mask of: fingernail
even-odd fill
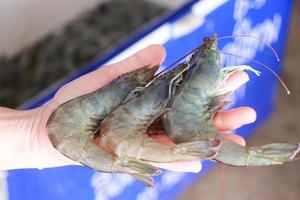
[[[256,121],[256,112],[254,110],[250,110],[247,116],[246,118],[245,116],[244,123],[241,123],[243,124],[241,125],[248,124],[252,123]]]
[[[243,78],[238,79],[237,83],[238,87],[246,83],[250,80],[249,75],[247,73],[243,73]]]
[[[229,91],[227,92],[235,90],[241,86],[242,85],[249,81],[250,79],[247,73],[243,72],[237,72],[229,78],[226,82],[225,86],[224,91]]]
[[[190,169],[189,172],[194,173],[199,173],[200,172],[202,168],[201,161],[199,161],[200,163],[196,165],[192,166],[194,167]]]

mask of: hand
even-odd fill
[[[231,110],[225,111],[220,111],[215,115],[213,120],[214,126],[219,132],[224,133],[223,137],[231,140],[241,145],[245,146],[246,142],[241,136],[235,134],[231,134],[227,132],[238,128],[246,124],[253,123],[256,119],[256,111],[249,107],[240,107]],[[167,163],[160,163],[155,165],[158,167],[174,171],[183,172],[193,172],[198,173],[202,167],[200,162],[196,161],[187,161],[189,162]],[[238,71],[233,74],[227,79],[224,91],[233,91],[237,89],[242,85],[246,83],[249,79],[249,77],[246,73],[242,71]],[[153,135],[152,138],[166,144],[173,144],[171,140],[165,135]]]
[[[164,59],[165,55],[165,51],[163,47],[158,45],[152,45],[140,51],[134,55],[118,63],[106,66],[85,75],[65,85],[58,91],[53,99],[47,104],[36,109],[25,111],[18,111],[9,109],[1,108],[0,121],[0,134],[1,138],[0,145],[3,149],[0,153],[0,157],[1,169],[36,168],[54,167],[68,165],[77,165],[79,164],[61,154],[53,147],[48,138],[46,130],[46,123],[51,113],[61,104],[69,100],[93,91],[104,86],[114,79],[122,74],[144,66],[154,66],[160,64]],[[255,112],[250,108],[238,108],[234,110],[224,112],[220,112],[215,116],[214,121],[215,126],[219,131],[231,130],[255,120]],[[162,167],[170,170],[179,171],[198,171],[202,168],[200,162],[186,162],[180,163],[168,164]],[[233,75],[228,82],[227,86],[236,88],[248,79],[247,73],[240,72]],[[230,138],[244,145],[244,139],[235,135],[226,135]],[[164,140],[167,138],[158,138],[158,140]]]

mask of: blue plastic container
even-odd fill
[[[102,58],[97,59],[85,68],[77,72],[43,94],[23,108],[28,109],[40,106],[49,100],[60,86],[86,73],[94,70],[105,63],[117,60],[149,44],[158,43],[164,44],[167,49],[167,57],[163,66],[168,66],[201,43],[204,36],[211,36],[214,32],[220,36],[238,34],[246,34],[258,36],[273,46],[281,58],[284,56],[285,45],[291,8],[291,1],[261,0],[238,0],[234,1],[226,0],[203,0],[201,1],[191,1],[170,15],[139,33]],[[195,180],[199,178],[214,165],[208,161],[203,166],[201,174],[165,172],[160,176],[155,178],[157,182],[153,188],[148,188],[137,182],[127,175],[98,173],[84,167],[72,166],[40,170],[32,169],[9,171],[7,177],[10,200],[30,200],[34,199],[45,200],[51,199],[64,200],[72,199],[79,200],[94,199],[98,200],[115,199],[136,199],[140,200],[155,199],[172,199],[182,191]],[[267,71],[254,63],[249,63],[245,60],[227,56],[222,58],[223,65],[249,64],[263,73],[261,77],[250,74],[251,81],[233,95],[234,106],[250,106],[256,109],[258,115],[257,122],[237,130],[238,134],[247,137],[257,128],[262,125],[271,112],[274,105],[274,100],[278,84],[276,79]],[[276,72],[280,74],[280,64],[269,49],[265,48],[263,44],[249,38],[243,39],[236,38],[219,41],[219,47],[222,51],[245,56],[249,58],[256,59],[272,67]]]

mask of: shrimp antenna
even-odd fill
[[[167,67],[165,68],[157,74],[153,77],[156,77],[160,75],[175,65],[180,63],[184,63],[182,62],[181,62],[184,58],[188,56],[192,53],[200,47],[198,47],[196,48],[191,50],[183,56],[178,60],[177,60]]]
[[[183,61],[186,57],[191,55],[197,50],[202,48],[202,45],[199,46],[189,51],[183,56],[178,60],[177,60],[170,65],[154,76],[155,77],[159,76],[160,75],[170,68],[177,64],[181,63],[185,63]],[[221,37],[220,39],[222,39]]]
[[[300,160],[300,157],[295,157],[292,159],[284,161],[285,162],[291,162]]]
[[[152,84],[158,77],[169,69],[173,67],[174,65],[183,63],[185,62],[181,62],[182,60],[196,50],[198,48],[194,48],[196,49],[191,50],[183,56],[178,60],[172,63],[172,64],[165,68],[157,74],[153,76],[153,78],[150,82],[145,85],[145,88]]]
[[[254,59],[252,59],[242,56],[229,53],[220,51],[223,54],[237,57],[245,59],[251,61],[264,67],[270,71],[280,82],[286,91],[288,95],[289,94],[291,93],[287,86],[286,85],[283,81],[270,67],[266,65],[261,62]]]
[[[268,43],[262,39],[258,37],[252,35],[240,34],[236,34],[232,35],[228,35],[220,37],[219,37],[215,40],[218,40],[230,38],[250,38],[255,39],[259,41],[269,48],[273,53],[275,56],[278,62],[279,60],[280,62],[280,59],[277,53],[273,47]]]
[[[300,157],[296,157],[291,160],[291,161],[295,161],[300,160]]]

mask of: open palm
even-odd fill
[[[140,51],[128,58],[124,60],[114,64],[102,67],[75,80],[65,85],[58,91],[53,99],[47,104],[36,109],[27,111],[18,111],[27,116],[26,123],[31,125],[23,130],[18,130],[25,132],[14,137],[21,137],[19,135],[25,135],[24,148],[17,149],[15,153],[20,155],[13,168],[20,168],[39,167],[37,168],[54,167],[68,165],[76,165],[80,164],[73,161],[61,154],[53,147],[48,138],[46,130],[46,123],[51,113],[61,104],[69,100],[96,90],[102,87],[119,76],[127,72],[146,66],[153,66],[161,64],[165,57],[165,49],[159,45],[152,45]],[[245,124],[255,121],[256,115],[255,111],[248,107],[240,107],[232,110],[219,112],[214,116],[214,125],[217,130],[222,131],[229,131],[237,128]],[[201,168],[201,163],[197,161],[190,161],[188,162],[155,164],[156,166],[175,171],[183,171],[198,172]],[[225,90],[229,89],[236,89],[241,85],[248,81],[248,75],[244,72],[237,72],[228,79]],[[226,134],[225,137],[243,145],[245,144],[244,139],[237,135],[233,134]],[[160,135],[153,138],[164,143],[173,143],[165,136]]]

